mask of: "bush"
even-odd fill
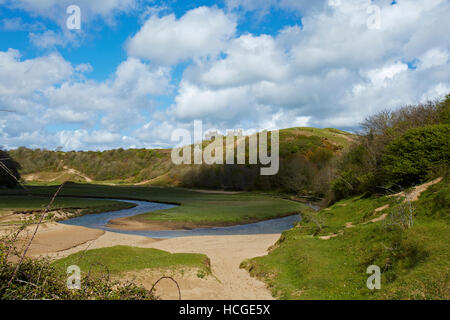
[[[16,181],[20,180],[20,175],[18,171],[20,169],[20,165],[15,160],[11,158],[8,152],[0,150],[0,163],[1,161],[0,170],[0,187],[4,186],[10,188],[17,186],[18,182]]]
[[[89,300],[93,299],[104,300],[153,300],[157,298],[144,288],[136,285],[130,282],[125,283],[116,281],[109,280],[109,276],[105,277],[100,275],[93,276],[88,274],[83,276],[81,280],[81,289],[71,290],[67,288],[67,275],[56,268],[46,259],[25,259],[20,265],[13,282],[8,287],[8,284],[17,266],[17,262],[11,262],[20,255],[13,246],[11,251],[11,245],[15,244],[9,239],[0,239],[0,300],[37,299],[70,300]]]
[[[434,125],[411,129],[399,138],[389,144],[382,160],[382,169],[389,183],[397,183],[406,186],[422,181],[426,179],[431,169],[442,165],[448,166],[450,150],[450,125],[442,124],[444,125]]]

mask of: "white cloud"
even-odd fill
[[[71,5],[76,4],[81,8],[82,14],[86,19],[94,18],[99,16],[105,19],[111,19],[113,15],[119,12],[125,12],[137,7],[139,1],[135,0],[103,0],[99,1],[85,0],[78,0],[74,2],[73,0],[6,0],[4,5],[5,5],[11,8],[17,8],[25,10],[33,14],[51,18],[57,21],[64,21],[67,19],[66,8]]]
[[[107,149],[113,147],[121,146],[123,141],[127,139],[127,137],[116,134],[106,131],[98,131],[88,132],[87,130],[79,129],[81,130],[69,131],[61,131],[56,134],[56,141],[58,146],[62,146],[65,150],[82,150],[87,147],[94,148],[97,150],[102,150]]]
[[[68,77],[73,73],[73,69],[70,63],[65,60],[58,53],[54,53],[47,56],[21,61],[19,51],[12,49],[5,52],[0,51],[0,95],[12,95],[19,96],[29,94],[35,91],[41,91],[47,87],[60,82]]]
[[[237,86],[265,80],[268,81],[278,81],[284,79],[289,73],[288,65],[286,61],[286,57],[281,47],[278,47],[275,40],[271,36],[263,35],[256,37],[249,35],[245,35],[233,40],[225,51],[227,58],[215,62],[212,66],[204,68],[193,68],[186,73],[188,78],[191,72],[191,79],[197,75],[200,82],[207,85],[220,87]]]
[[[23,19],[19,17],[16,17],[12,18],[3,18],[0,23],[0,30],[5,31],[28,31],[32,32],[41,31],[45,29],[45,26],[40,22],[29,23],[24,21],[23,20]]]
[[[227,55],[207,62],[198,61],[185,72],[176,100],[169,113],[177,119],[203,118],[220,123],[227,120],[229,125],[243,123],[250,127],[259,127],[276,124],[286,126],[294,126],[298,123],[314,126],[337,126],[341,128],[354,128],[369,114],[387,108],[394,108],[404,104],[422,101],[425,93],[428,99],[444,93],[449,84],[448,46],[450,41],[446,16],[450,10],[448,2],[437,0],[427,2],[413,1],[402,1],[393,6],[389,3],[376,2],[381,6],[382,22],[380,31],[367,28],[367,0],[343,1],[332,7],[323,3],[302,17],[303,27],[287,27],[274,36],[264,35],[260,36],[244,35],[232,40],[224,51]],[[419,61],[417,70],[409,69],[407,62]],[[243,6],[252,3],[239,1]],[[278,4],[288,5],[288,0]]]
[[[420,59],[420,61],[418,67],[419,68],[423,70],[428,69],[433,67],[442,66],[447,64],[449,59],[449,50],[447,49],[433,48],[426,52]]]
[[[378,86],[385,87],[388,85],[390,80],[394,79],[395,76],[404,71],[408,70],[408,65],[400,62],[396,62],[398,63],[393,64],[377,69],[370,70],[367,72],[367,76],[370,80],[374,86]]]
[[[225,46],[227,41],[235,34],[236,24],[232,18],[224,14],[223,11],[215,8],[200,7],[189,11],[184,15],[178,19],[172,14],[161,17],[153,15],[148,19],[134,37],[130,39],[126,46],[129,55],[136,57],[145,58],[157,63],[169,65],[173,64],[193,58],[218,55]]]
[[[46,48],[65,47],[69,44],[76,45],[79,43],[79,39],[77,35],[72,33],[66,32],[64,33],[60,32],[56,32],[52,30],[48,30],[41,33],[30,33],[29,38],[32,44],[39,48]]]
[[[123,139],[122,131],[132,126],[144,123],[142,113],[152,110],[155,96],[168,94],[171,90],[170,81],[170,68],[152,66],[134,58],[129,58],[121,63],[112,77],[104,82],[86,80],[78,73],[88,71],[93,68],[86,63],[74,67],[56,52],[47,56],[21,61],[19,51],[11,49],[5,52],[0,52],[0,108],[18,112],[2,114],[2,118],[7,120],[8,125],[0,130],[0,136],[6,147],[25,145],[34,146],[40,142],[47,146],[64,145],[71,148],[94,147],[97,141],[102,148],[114,146],[114,141],[118,143],[136,143],[132,138]],[[73,124],[82,127],[72,132],[67,130],[59,131],[55,134],[47,134],[46,129],[55,125],[59,127],[65,124]],[[91,131],[94,126],[101,129]]]

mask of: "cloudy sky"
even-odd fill
[[[0,145],[10,149],[21,146],[53,149],[60,146],[67,150],[99,150],[122,147],[169,147],[177,144],[170,140],[173,129],[191,128],[194,120],[203,120],[204,128],[254,130],[284,128],[296,126],[333,127],[354,131],[363,118],[380,110],[437,98],[450,93],[449,66],[450,44],[450,0],[224,0],[220,1],[150,0],[0,0],[0,111]],[[67,28],[67,8],[75,4],[81,9],[81,30]]]

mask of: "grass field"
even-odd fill
[[[269,255],[244,261],[241,265],[253,275],[265,281],[276,296],[282,299],[449,299],[450,253],[448,249],[450,238],[450,218],[449,203],[450,189],[447,183],[442,182],[423,193],[419,200],[413,203],[415,210],[413,226],[404,230],[398,226],[401,221],[393,217],[401,211],[401,201],[385,197],[362,198],[358,197],[339,202],[317,214],[311,213],[304,215],[304,220],[295,228],[285,232]],[[366,281],[369,276],[366,272],[368,265],[378,265],[381,269],[381,289],[372,291],[367,288]],[[385,220],[373,223],[362,224],[385,213],[388,214]],[[324,236],[337,233],[337,237],[322,241],[318,236]],[[376,213],[375,209],[389,203],[391,207]],[[355,226],[349,229],[344,226],[350,221]]]
[[[229,194],[207,194],[179,188],[140,187],[132,186],[112,186],[68,183],[61,191],[61,196],[96,197],[143,200],[179,204],[180,206],[171,209],[156,211],[140,216],[145,219],[163,221],[215,222],[234,223],[243,223],[251,221],[258,221],[298,213],[306,208],[304,204],[274,197],[251,193]],[[57,186],[29,186],[30,193],[36,195],[50,195],[56,190]],[[10,190],[1,190],[0,195],[15,192]],[[18,199],[17,206],[21,205]],[[84,199],[80,202],[88,201]]]
[[[185,268],[194,268],[198,270],[199,275],[203,275],[210,274],[209,260],[206,255],[202,254],[186,253],[180,253],[172,254],[168,252],[156,249],[148,248],[141,248],[126,246],[116,246],[90,250],[73,254],[65,258],[57,260],[52,264],[64,272],[69,265],[76,265],[80,267],[81,271],[86,273],[90,271],[96,273],[105,272],[105,266],[111,274],[115,274],[126,271],[148,269]]]

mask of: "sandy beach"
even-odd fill
[[[184,237],[160,240],[140,236],[130,235],[75,226],[70,226],[52,222],[41,226],[31,247],[28,255],[32,257],[47,256],[55,259],[64,257],[82,250],[121,245],[160,249],[173,253],[204,253],[210,258],[212,275],[202,278],[198,277],[195,271],[191,270],[172,270],[149,270],[129,271],[119,277],[123,279],[136,281],[149,289],[162,275],[172,275],[181,287],[182,299],[223,299],[227,300],[238,299],[246,299],[265,300],[273,298],[263,282],[251,277],[247,271],[239,268],[240,263],[246,259],[267,254],[267,249],[278,240],[281,234],[217,236]],[[178,292],[174,283],[168,280],[163,280],[158,284],[157,293],[163,299],[178,299]],[[33,227],[29,226],[27,232],[29,236],[32,231]]]

